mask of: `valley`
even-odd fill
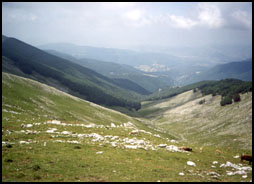
[[[142,108],[138,111],[143,114],[143,118],[135,118],[81,99],[35,81],[2,72],[2,86],[3,90],[2,99],[2,181],[93,181],[97,182],[110,181],[225,181],[252,181],[252,169],[247,162],[240,163],[240,153],[252,154],[251,142],[241,143],[249,138],[251,132],[252,116],[250,117],[252,93],[244,94],[240,103],[218,108],[218,97],[212,98],[208,95],[203,97],[199,92],[188,91],[172,98],[158,101],[142,102]],[[209,130],[220,123],[216,117],[214,122],[209,120],[208,109],[215,108],[215,113],[230,118],[239,104],[242,109],[241,116],[247,117],[242,123],[240,117],[231,122],[232,130],[225,127],[217,127],[216,133],[227,141],[217,145],[213,130],[209,135]],[[194,151],[190,152],[181,150],[181,146],[190,147]],[[205,105],[196,104],[202,97],[206,99]],[[246,124],[240,132],[238,123]],[[205,126],[203,120],[208,120],[209,124]],[[185,130],[187,122],[190,129]],[[216,150],[220,150],[221,154],[216,154]],[[231,135],[237,128],[236,135]],[[202,131],[197,127],[205,127]],[[199,147],[203,147],[203,152],[200,151]],[[237,141],[231,140],[234,136]],[[203,131],[207,134],[205,137]]]
[[[185,182],[252,182],[252,124],[252,2],[65,2],[2,2],[2,182]]]

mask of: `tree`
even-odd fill
[[[241,101],[240,95],[237,93],[238,94],[234,94],[233,97],[234,102],[238,102]]]
[[[221,102],[220,101],[221,106],[226,106],[224,105],[232,104],[232,98],[228,96],[224,97],[222,97]]]

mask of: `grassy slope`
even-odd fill
[[[230,168],[220,168],[217,164],[217,168],[211,168],[212,162],[216,160],[221,164],[227,161],[234,163],[239,163],[239,159],[233,159],[233,155],[239,154],[239,150],[233,150],[227,151],[222,148],[223,154],[218,156],[214,153],[216,148],[208,145],[203,153],[199,153],[197,145],[182,142],[176,143],[170,143],[164,138],[173,138],[148,128],[137,120],[115,111],[110,110],[74,97],[50,87],[31,80],[9,74],[2,73],[2,141],[13,143],[11,149],[2,143],[2,181],[159,181],[249,181],[252,177],[250,172],[245,180],[240,175],[228,176],[224,173]],[[184,145],[193,147],[194,153],[184,153],[170,152],[161,148],[156,151],[139,149],[135,150],[118,147],[114,148],[108,144],[100,142],[93,142],[88,138],[81,139],[65,136],[61,136],[54,138],[49,134],[44,132],[50,128],[56,128],[60,131],[69,131],[79,133],[96,133],[102,135],[116,135],[122,138],[128,137],[129,138],[145,139],[151,141],[153,145],[164,144],[180,146]],[[129,135],[130,129],[126,129],[122,127],[114,128],[87,128],[71,126],[63,126],[48,124],[42,124],[28,128],[21,128],[20,124],[42,123],[57,118],[63,122],[70,123],[108,125],[112,122],[118,125],[130,121],[136,125],[139,129],[143,129],[161,135],[164,139],[141,133],[138,135]],[[76,144],[52,142],[56,139],[66,141],[75,140],[80,141],[79,145],[81,149],[75,149]],[[40,134],[24,134],[19,131],[26,130],[40,131]],[[206,174],[213,170],[221,175],[218,179]],[[19,144],[19,140],[28,141],[38,141],[30,144]],[[188,160],[195,162],[197,167],[186,166]],[[178,172],[184,172],[185,176],[179,176]],[[99,151],[103,151],[103,154],[95,154]]]
[[[177,136],[181,139],[190,141],[194,143],[202,144],[203,146],[210,145],[216,145],[216,147],[230,147],[236,149],[243,149],[251,151],[252,147],[252,93],[241,94],[241,100],[240,102],[225,106],[220,106],[221,96],[218,95],[212,98],[212,95],[202,96],[200,92],[195,93],[191,90],[171,98],[158,101],[147,102],[143,102],[141,110],[138,112],[151,120],[152,124],[156,127],[162,128],[170,134]],[[203,104],[198,104],[203,98],[206,102]]]

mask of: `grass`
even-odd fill
[[[200,141],[194,141],[186,134],[187,141],[182,141],[178,134],[183,130],[183,126],[178,121],[174,122],[165,115],[169,110],[173,110],[187,104],[195,98],[183,101],[183,103],[175,108],[164,109],[162,114],[158,111],[152,111],[161,117],[151,125],[149,119],[139,118],[134,118],[118,112],[81,100],[39,83],[9,74],[2,73],[2,87],[3,91],[2,96],[2,140],[9,144],[2,144],[2,181],[16,181],[20,182],[29,181],[39,182],[56,181],[70,182],[77,181],[111,182],[120,181],[128,182],[137,181],[159,181],[164,182],[177,181],[181,182],[210,181],[220,182],[249,181],[253,178],[250,172],[245,180],[241,175],[230,176],[226,175],[226,171],[232,171],[232,169],[218,166],[228,161],[239,164],[241,160],[232,157],[243,152],[251,154],[253,150],[243,148],[237,144],[233,147],[208,145],[204,146],[203,152],[200,153],[199,148],[206,143],[205,135],[195,132],[191,134],[194,138],[201,137]],[[112,147],[110,143],[102,142],[95,142],[90,138],[86,137],[82,139],[65,135],[51,134],[44,132],[51,128],[57,128],[58,132],[68,131],[74,134],[87,134],[96,133],[103,136],[107,135],[118,136],[122,139],[127,138],[131,139],[135,137],[140,140],[150,141],[154,145],[163,144],[181,146],[185,146],[193,148],[193,153],[187,153],[171,152],[162,147],[155,151],[140,149],[126,149],[122,146]],[[131,121],[138,129],[142,129],[152,133],[152,135],[141,133],[137,135],[130,135],[131,129],[127,129],[123,127],[110,128],[88,128],[76,126],[65,126],[42,123],[54,119],[59,119],[62,123],[83,124],[95,123],[93,124],[108,126],[112,123],[119,125]],[[37,134],[29,134],[21,133],[20,130],[41,131]],[[77,140],[80,144],[53,142],[57,140],[68,141]],[[221,175],[217,179],[208,174],[213,171]],[[168,134],[149,128],[154,126],[170,133]],[[226,140],[235,138],[234,136],[226,135],[220,135]],[[196,163],[196,167],[188,166],[186,161],[192,161]],[[178,138],[179,142],[175,143],[168,142],[166,138],[170,139],[174,139]],[[21,123],[26,124],[34,124],[29,128],[22,128]],[[30,141],[34,142],[27,144],[19,144],[19,141]],[[213,161],[219,161],[215,168],[211,167]],[[221,150],[221,156],[215,153],[216,148]],[[221,129],[228,129],[230,124],[225,124]],[[159,108],[159,103],[150,102],[147,106],[156,104]],[[248,102],[248,97],[245,104],[243,97],[242,107]],[[179,175],[180,171],[184,173],[184,177]],[[155,137],[154,134],[158,134],[162,137]],[[243,165],[248,166],[248,162],[244,162]],[[32,123],[41,123],[39,126]],[[209,133],[207,139],[212,137]],[[215,143],[217,138],[212,138]],[[58,135],[58,137],[52,137],[52,135]],[[102,155],[96,153],[102,151]]]

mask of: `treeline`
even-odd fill
[[[204,81],[200,82],[188,85],[181,87],[173,87],[175,88],[170,87],[164,88],[146,97],[145,100],[151,101],[174,97],[175,96],[181,93],[191,90],[200,86],[209,82],[210,81]]]
[[[223,79],[225,80],[215,81],[205,81],[199,82],[182,87],[169,88],[165,88],[152,94],[148,96],[145,100],[157,100],[174,97],[175,96],[179,94],[187,91],[192,90],[195,92],[199,89],[203,95],[208,95],[210,94],[214,96],[216,95],[220,95],[222,96],[221,103],[222,106],[229,104],[230,104],[234,101],[237,102],[241,100],[239,94],[242,93],[242,94],[247,92],[252,91],[252,82],[246,82],[236,79]]]
[[[239,95],[241,92],[241,94],[252,91],[252,82],[246,82],[236,79],[223,79],[225,80],[215,81],[211,81],[198,87],[198,88],[201,92],[201,93],[205,95],[212,94],[213,96],[220,95],[222,96],[221,103],[220,101],[221,106],[227,105],[228,104],[232,104],[233,100],[234,102],[238,102],[241,100]]]

